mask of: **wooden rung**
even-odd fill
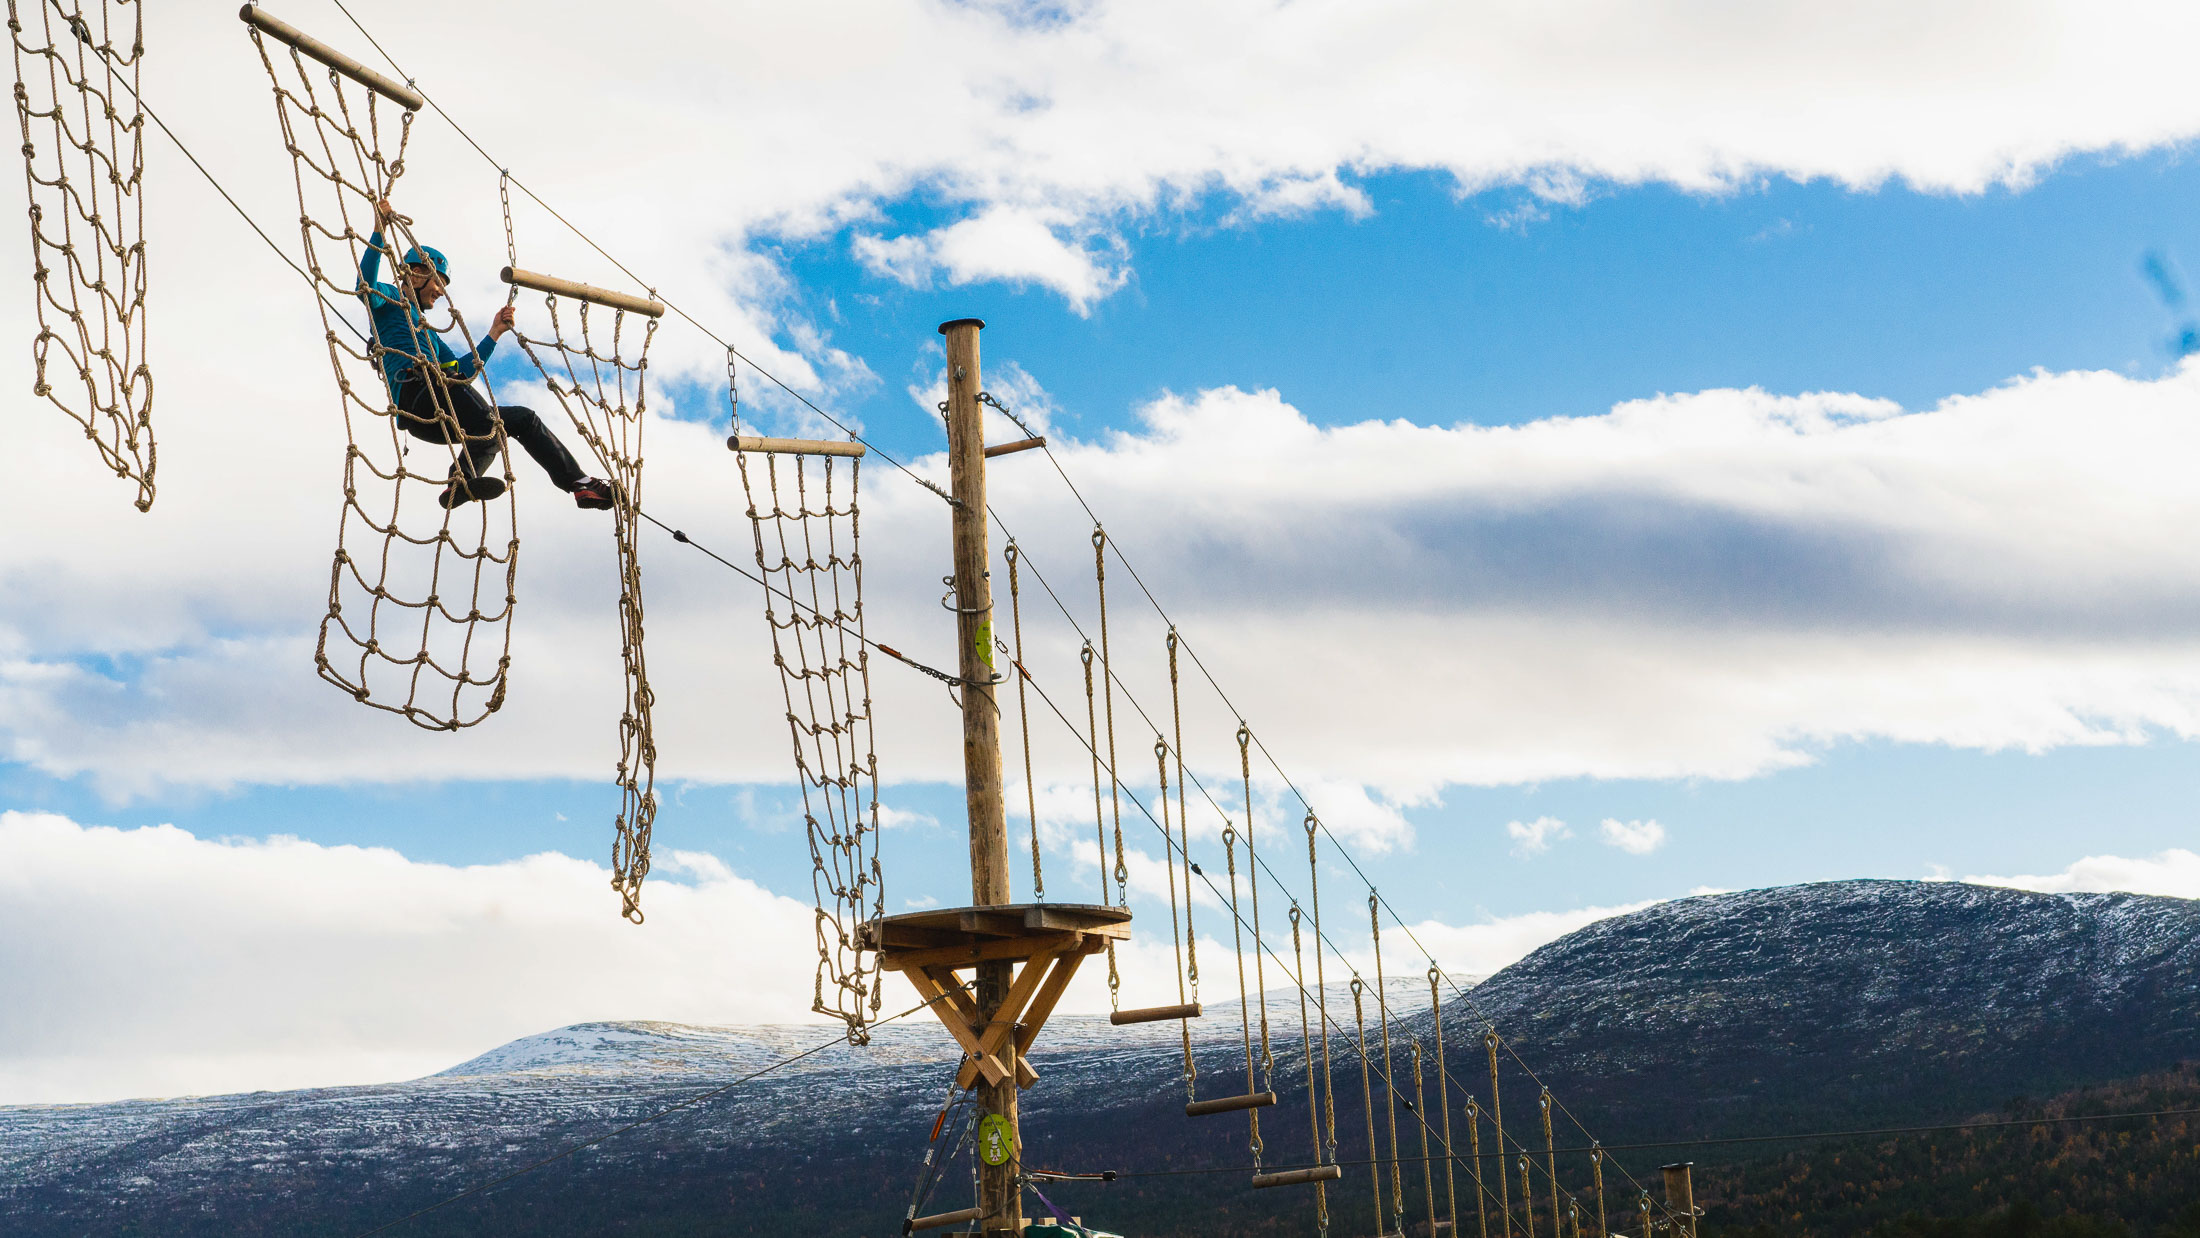
[[[726,440],[729,450],[744,452],[860,457],[867,453],[863,443],[833,440],[813,440],[767,437],[737,434]]]
[[[1252,1186],[1257,1189],[1338,1180],[1342,1177],[1342,1168],[1333,1164],[1313,1167],[1288,1170],[1267,1174],[1255,1174],[1252,1180]]]
[[[246,3],[239,12],[240,19],[266,34],[375,92],[395,101],[408,112],[420,110],[426,103],[425,97],[415,90],[371,69],[281,20],[260,10],[255,3]]]
[[[1043,437],[1034,437],[983,448],[983,456],[988,459],[1047,446],[1047,440]]]
[[[1202,1009],[1200,1002],[1178,1005],[1116,1011],[1111,1014],[1111,1024],[1119,1026],[1161,1021],[1201,1017]]]
[[[912,1219],[905,1223],[904,1232],[936,1228],[968,1221],[975,1221],[981,1218],[982,1210],[976,1206],[957,1211]]]
[[[1186,1116],[1199,1116],[1273,1106],[1278,1102],[1274,1092],[1258,1092],[1245,1095],[1190,1102],[1185,1106]]]
[[[507,284],[641,314],[651,318],[661,318],[665,312],[665,306],[653,300],[507,266],[501,269],[500,278]]]

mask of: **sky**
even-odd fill
[[[431,111],[414,122],[398,204],[454,262],[454,297],[475,321],[501,302],[500,166],[754,362],[739,369],[745,427],[816,436],[824,408],[915,473],[944,483],[939,322],[982,316],[986,387],[1038,428],[1113,542],[1108,600],[1137,945],[1124,953],[1125,1001],[1175,1000],[1149,754],[1169,702],[1163,637],[1171,621],[1228,698],[1186,674],[1193,858],[1219,869],[1222,822],[1246,820],[1239,719],[1277,760],[1251,768],[1251,827],[1285,894],[1303,896],[1305,804],[1331,828],[1319,876],[1332,925],[1360,915],[1371,882],[1426,951],[1385,938],[1389,966],[1480,976],[1593,919],[1691,893],[1869,876],[2200,896],[2191,805],[2200,789],[2200,491],[2200,365],[2183,357],[2200,254],[2200,113],[2176,56],[2200,17],[2177,5],[1788,4],[875,3],[666,5],[576,46],[552,7],[381,5],[363,20],[491,160]],[[20,393],[1,422],[17,477],[0,498],[0,1103],[4,1105],[370,1082],[436,1071],[515,1037],[590,1018],[773,1023],[811,1018],[810,858],[758,588],[653,530],[641,545],[663,802],[642,927],[623,924],[608,882],[621,685],[612,539],[518,460],[519,579],[509,703],[480,728],[432,735],[354,703],[313,674],[345,447],[337,394],[307,291],[156,132],[147,142],[147,236],[161,497],[141,516],[56,412]],[[246,209],[295,255],[297,200],[258,57],[227,12],[150,12],[145,97]],[[873,661],[889,912],[967,901],[957,713],[938,683]],[[730,559],[748,555],[719,345],[676,318],[652,342],[646,507]],[[869,633],[937,666],[952,661],[944,505],[877,457],[861,493]],[[1041,454],[995,461],[991,500],[1078,625],[1097,620],[1088,516]],[[1035,700],[1031,753],[1048,898],[1098,898],[1089,755]],[[520,192],[510,242],[522,265],[620,289],[636,284]],[[1026,583],[1026,665],[1067,714],[1082,716],[1078,636]],[[328,0],[295,0],[278,14],[365,60],[374,51]],[[1008,727],[1012,843],[1030,846],[1020,734]],[[510,348],[490,379],[559,418]],[[32,334],[28,295],[0,299],[0,340]],[[1204,958],[1227,958],[1220,903],[1199,904]],[[29,391],[29,352],[0,350],[0,391]],[[1332,932],[1355,967],[1373,963],[1358,929]],[[27,295],[29,253],[4,248]]]

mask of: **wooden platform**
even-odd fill
[[[1014,1073],[1018,1087],[1029,1088],[1038,1078],[1024,1058],[1084,958],[1130,936],[1130,911],[1097,904],[1021,904],[931,910],[888,916],[857,927],[858,947],[877,951],[882,968],[902,972],[970,1057],[958,1073],[958,1085],[970,1087],[980,1076],[997,1085]],[[955,972],[989,962],[1016,964],[1005,998],[991,1020],[984,1017]]]

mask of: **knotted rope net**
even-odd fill
[[[653,693],[648,678],[644,650],[644,608],[638,550],[643,423],[646,404],[647,350],[657,328],[656,317],[644,315],[640,343],[630,358],[626,354],[628,311],[614,307],[606,339],[591,322],[591,303],[575,298],[571,316],[561,314],[561,296],[547,292],[543,297],[550,324],[548,336],[531,335],[522,327],[512,332],[614,487],[612,517],[619,576],[619,610],[626,693],[619,725],[620,753],[615,777],[622,798],[615,822],[611,883],[621,898],[624,917],[641,924],[640,890],[650,867],[650,839],[657,803],[653,788],[656,753],[652,725]]]
[[[415,324],[409,341],[381,341],[332,308],[369,295],[360,269],[376,229],[377,203],[389,197],[401,175],[414,112],[283,44],[273,50],[257,25],[249,31],[272,83],[284,144],[293,162],[306,267],[314,284],[347,431],[342,507],[328,603],[315,655],[320,675],[365,704],[399,714],[427,730],[453,730],[478,723],[501,706],[505,696],[518,539],[501,423],[462,425],[452,393],[463,385],[437,365],[432,334],[457,330],[469,351],[476,343],[456,307],[430,317],[401,273],[399,257],[416,242],[404,217],[392,217],[377,252]],[[446,509],[439,500],[469,448],[503,461],[504,495]],[[427,396],[427,407],[401,414],[383,368],[392,357]],[[426,430],[429,440],[405,431],[406,422]]]
[[[781,681],[812,859],[816,942],[819,954],[813,1009],[843,1019],[852,1043],[863,1044],[883,1002],[883,976],[874,954],[858,947],[856,927],[883,916],[883,883],[878,844],[878,781],[863,612],[858,459],[818,454],[741,451],[736,456],[751,519],[757,565],[765,581],[765,612]]]
[[[113,0],[94,6],[60,0],[8,0],[16,77],[14,96],[21,129],[31,231],[38,330],[33,343],[34,391],[76,422],[111,471],[136,484],[139,511],[154,503],[156,455],[151,421],[152,379],[146,363],[146,262],[142,197],[144,113],[136,94],[143,52],[142,5],[138,0]]]

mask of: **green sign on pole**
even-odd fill
[[[978,1134],[978,1145],[981,1158],[988,1166],[999,1166],[1005,1164],[1015,1157],[1016,1151],[1015,1135],[1005,1116],[996,1113],[986,1115],[979,1125]]]

